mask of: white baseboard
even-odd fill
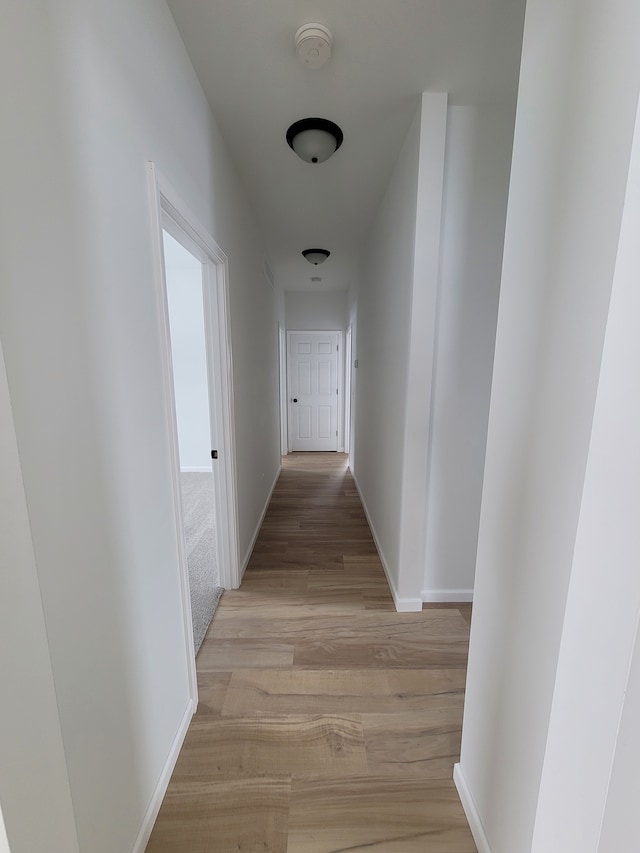
[[[401,598],[398,593],[389,571],[386,559],[379,543],[375,528],[372,521],[366,504],[353,469],[350,469],[352,474],[353,479],[364,510],[367,521],[372,534],[377,551],[383,567],[397,612],[416,612],[422,610],[422,598]]]
[[[421,593],[422,601],[426,603],[467,603],[473,601],[473,589],[440,589],[436,590],[423,590]]]
[[[181,467],[180,470],[181,473],[207,473],[212,474],[212,467],[200,466],[201,467],[195,466],[197,467]]]
[[[471,831],[479,853],[492,853],[491,848],[479,815],[463,774],[460,763],[456,763],[454,766],[453,778]]]
[[[421,598],[400,598],[394,588],[392,589],[392,593],[397,612],[421,612],[423,603]]]
[[[188,703],[163,768],[146,813],[140,830],[132,849],[132,853],[144,853],[150,837],[164,797],[166,792],[189,726],[194,713],[193,701],[189,699]]]
[[[265,504],[261,515],[253,535],[249,546],[242,561],[240,568],[240,579],[242,579],[249,561],[261,528],[275,488],[278,479],[282,469],[282,465],[280,463],[275,478],[272,484]]]

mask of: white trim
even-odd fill
[[[170,445],[169,449],[171,480],[179,573],[184,645],[190,698],[192,709],[197,707],[198,699],[197,678],[193,637],[193,627],[183,519],[177,436],[177,428],[171,359],[171,352],[162,231],[162,214],[161,197],[153,164],[148,163],[148,180],[152,225],[153,260],[156,284],[156,292],[161,351],[161,366],[164,391],[166,417],[169,428]]]
[[[337,333],[338,337],[337,389],[338,390],[337,417],[337,423],[338,435],[337,448],[338,452],[344,453],[344,333],[340,329]]]
[[[281,456],[288,454],[288,419],[287,388],[287,344],[286,331],[279,322],[278,327],[279,380],[280,423],[280,430]]]
[[[352,328],[350,324],[345,333],[343,364],[344,382],[344,404],[343,408],[344,412],[343,425],[343,452],[350,454],[351,438],[351,413],[352,401],[351,397],[352,381]]]
[[[132,853],[144,853],[150,837],[167,789],[194,712],[194,707],[190,698],[170,749],[159,779],[152,796],[151,801],[143,819],[142,825],[132,849]]]
[[[282,469],[282,465],[279,465],[276,475],[271,487],[264,507],[248,548],[242,561],[240,577],[242,578],[246,569],[251,556],[261,528],[279,477]]]
[[[491,847],[488,840],[478,812],[466,782],[460,763],[455,763],[454,768],[453,777],[468,823],[479,853],[492,853]]]
[[[179,198],[171,186],[158,175],[152,162],[148,164],[155,186],[155,193],[159,197],[161,225],[201,261],[203,268],[203,295],[205,319],[205,332],[210,390],[211,439],[213,448],[219,451],[214,482],[218,556],[221,586],[236,589],[240,584],[236,483],[236,466],[232,361],[228,287],[228,263],[225,253]],[[162,257],[162,281],[164,308],[166,312],[166,286],[164,276],[164,260]]]
[[[418,612],[422,610],[422,598],[401,598],[398,593],[392,578],[383,552],[378,540],[378,538],[365,501],[356,478],[355,473],[351,468],[353,480],[365,513],[366,518],[380,559],[383,567],[397,612]]]
[[[210,238],[207,248],[210,253],[210,262],[204,265],[203,288],[205,312],[205,325],[209,379],[214,393],[210,395],[212,436],[212,448],[218,449],[219,455],[215,462],[214,491],[216,499],[216,523],[219,558],[220,583],[223,588],[235,589],[240,585],[238,524],[237,515],[235,435],[231,335],[228,301],[228,269],[226,257]],[[222,263],[216,261],[214,251],[223,258]]]
[[[436,590],[422,590],[421,595],[423,603],[467,603],[473,601],[473,589],[440,589]]]
[[[3,816],[1,806],[0,808],[0,853],[10,853],[10,850]]]
[[[181,473],[206,473],[211,474],[213,469],[210,467],[197,466],[195,467],[181,467],[180,470]]]

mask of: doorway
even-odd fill
[[[236,589],[240,582],[238,543],[231,340],[228,303],[228,273],[227,258],[215,241],[188,210],[171,187],[157,173],[153,163],[148,163],[148,172],[156,266],[156,275],[161,338],[161,352],[167,419],[170,440],[169,459],[172,480],[174,511],[186,657],[193,708],[197,707],[197,687],[191,599],[182,494],[182,473],[204,473],[213,496],[213,517],[215,521],[215,551],[220,586],[225,589]],[[199,332],[200,386],[205,372],[207,395],[200,398],[199,433],[196,442],[199,455],[192,464],[187,462],[186,449],[181,452],[178,430],[178,404],[172,360],[172,331],[170,321],[170,298],[165,270],[165,241],[170,247],[169,237],[192,257],[187,263],[192,266],[199,265],[199,290],[192,291],[191,302],[202,306],[197,315],[204,329],[202,337]],[[181,468],[201,468],[211,464],[212,471],[181,472]],[[205,463],[203,453],[209,454]]]
[[[287,361],[288,385],[288,445],[290,451],[337,451],[339,447],[339,428],[341,413],[341,375],[339,369],[342,331],[289,331],[288,336]]]
[[[194,645],[197,654],[211,620],[221,593],[216,531],[213,472],[211,453],[212,438],[203,293],[203,274],[201,262],[167,231],[163,229],[163,243],[169,326],[171,362],[175,404],[184,541],[189,583]]]

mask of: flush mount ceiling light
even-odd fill
[[[341,145],[343,141],[343,131],[334,123],[324,118],[306,118],[296,122],[289,127],[286,134],[287,143],[303,161],[314,164],[326,161]]]
[[[330,254],[329,250],[313,248],[315,249],[307,249],[302,251],[302,254],[309,263],[316,265],[323,263],[328,258]]]
[[[320,283],[322,280],[320,276],[314,276],[310,279],[312,283]]]
[[[296,54],[301,63],[307,68],[315,70],[323,66],[331,56],[333,39],[330,31],[322,25],[317,23],[310,23],[302,26],[298,29],[295,35]]]

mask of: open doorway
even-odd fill
[[[202,489],[208,496],[194,512],[203,513],[212,487],[213,493],[213,516],[215,527],[215,549],[218,583],[223,589],[236,589],[240,582],[237,519],[235,437],[227,258],[215,241],[187,209],[171,187],[158,176],[153,163],[148,163],[148,171],[156,265],[156,273],[161,340],[161,353],[169,437],[169,459],[173,490],[174,510],[186,657],[193,708],[197,707],[197,685],[192,608],[183,504],[182,473],[205,474]],[[186,279],[188,268],[193,279],[190,303],[198,306],[197,325],[205,330],[198,333],[199,369],[199,385],[203,386],[202,375],[206,373],[206,395],[202,394],[199,405],[197,444],[197,458],[184,448],[181,453],[178,420],[179,401],[176,396],[172,351],[177,345],[172,339],[170,304],[176,302],[168,287],[165,260],[168,266],[181,267]],[[165,257],[165,243],[173,249],[186,251],[188,257],[174,264]],[[203,550],[212,534],[206,533],[202,544]],[[209,566],[207,584],[210,589],[212,573]],[[212,472],[196,470],[212,465]],[[211,606],[210,592],[206,608]]]
[[[187,562],[195,653],[199,650],[222,592],[217,549],[210,411],[203,292],[203,274],[201,262],[164,229],[163,240],[171,357],[176,417],[185,555]]]

